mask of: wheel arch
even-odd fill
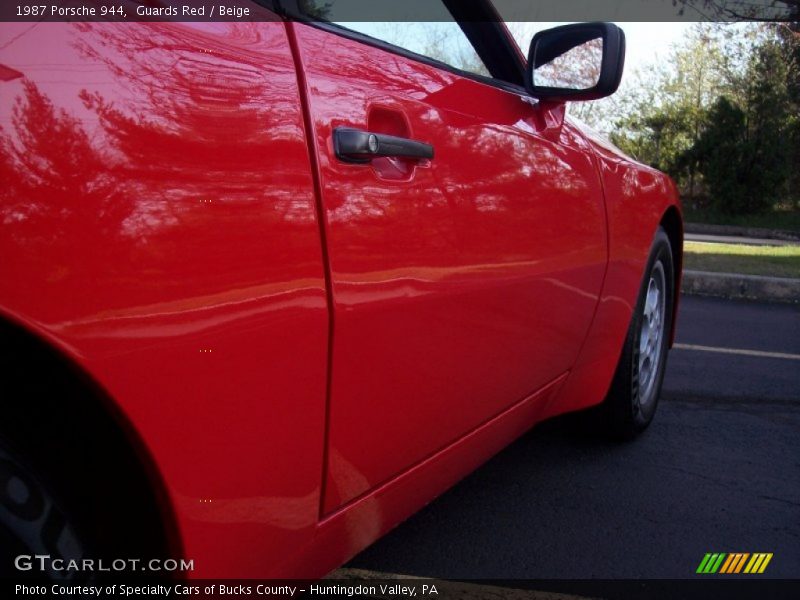
[[[674,205],[670,205],[663,214],[660,223],[669,238],[673,258],[674,270],[674,294],[673,311],[671,325],[671,330],[669,333],[669,346],[671,349],[675,339],[677,316],[681,285],[683,262],[683,251],[684,229],[683,220],[679,209]]]
[[[90,518],[92,523],[84,523],[85,529],[119,545],[119,551],[143,553],[140,558],[183,558],[183,546],[166,486],[154,461],[144,443],[112,397],[79,363],[69,350],[47,333],[0,310],[0,374],[7,389],[23,389],[27,391],[24,403],[14,400],[13,394],[4,393],[0,408],[3,417],[0,432],[25,453],[25,458],[46,471],[45,478],[54,480],[54,485],[79,488],[75,491],[80,519]]]

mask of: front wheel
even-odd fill
[[[673,255],[669,239],[663,228],[659,227],[650,250],[644,277],[609,394],[603,406],[607,430],[616,438],[631,439],[646,428],[654,417],[659,399],[665,371],[673,315],[675,284]]]

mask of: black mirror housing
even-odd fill
[[[525,82],[528,93],[539,100],[562,101],[583,101],[597,99],[611,95],[618,89],[623,72],[625,52],[625,35],[621,28],[611,23],[593,22],[566,25],[538,32],[534,36],[531,43],[525,77]],[[575,48],[597,39],[602,39],[602,52],[597,79],[593,86],[583,89],[535,85],[534,70],[547,64]]]

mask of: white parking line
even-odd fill
[[[772,358],[790,360],[800,360],[800,354],[795,354],[775,352],[771,352],[743,349],[739,349],[707,346],[699,345],[674,343],[673,347],[677,349],[686,350],[710,352],[748,356],[767,358]]]
[[[501,600],[594,600],[588,597],[545,591],[525,590],[462,582],[425,578],[375,571],[347,568],[341,568],[332,572],[323,579],[325,583],[340,580],[349,580],[348,583],[355,581],[362,584],[368,584],[372,581],[391,582],[402,582],[407,585],[435,584],[437,591],[437,595],[423,596],[417,590],[417,597],[438,598],[445,600],[483,600],[490,598]],[[377,598],[397,598],[397,595],[383,595],[379,594],[368,597]]]

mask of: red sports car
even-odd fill
[[[0,543],[3,571],[67,577],[105,562],[115,571],[183,571],[192,578],[317,578],[350,558],[544,418],[597,405],[597,423],[618,437],[631,437],[648,426],[655,412],[673,333],[681,270],[682,217],[676,188],[667,176],[630,159],[565,115],[567,104],[613,94],[623,73],[624,35],[615,24],[587,23],[540,31],[524,57],[489,1],[428,3],[440,16],[423,23],[352,22],[336,12],[336,2],[250,2],[251,21],[190,20],[152,13],[160,3],[142,2],[135,15],[79,22],[5,22],[0,27],[0,333],[2,388],[0,431]]]

